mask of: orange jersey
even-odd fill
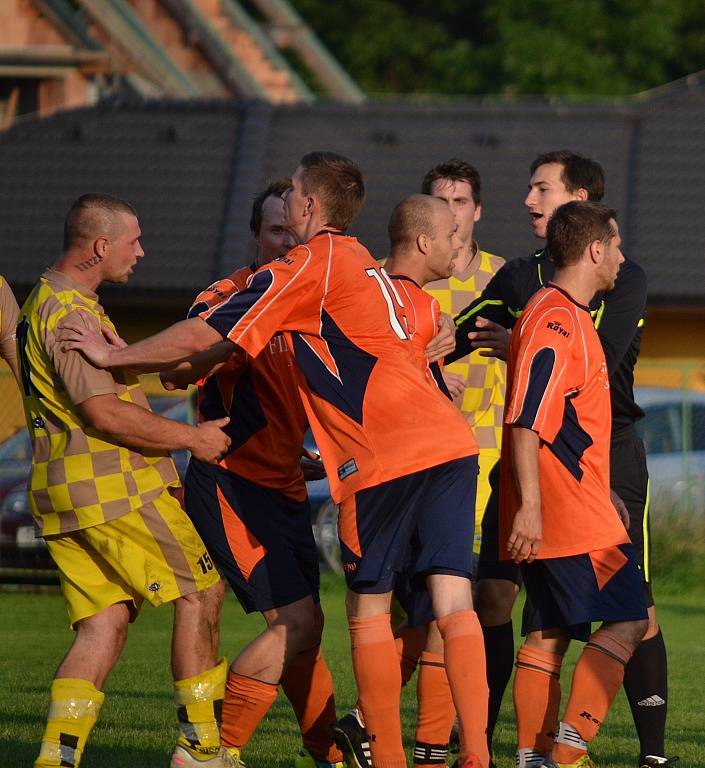
[[[200,315],[206,322],[251,355],[257,356],[275,333],[285,331],[306,383],[300,387],[308,418],[325,465],[334,499],[338,502],[361,489],[478,452],[474,438],[461,413],[438,391],[432,388],[414,358],[401,297],[386,273],[357,240],[334,232],[321,232],[305,244],[257,270],[246,289]]]
[[[437,333],[440,316],[440,309],[439,302],[432,296],[424,290],[411,278],[402,274],[390,274],[389,276],[397,288],[406,309],[407,326],[410,335],[415,358],[431,383],[436,386],[448,397],[450,396],[442,377],[438,362],[430,363],[426,354],[426,348]]]
[[[508,367],[507,398],[502,442],[500,514],[500,552],[506,552],[506,544],[520,500],[513,473],[511,454],[513,433],[517,426],[533,430],[540,437],[539,466],[543,536],[538,558],[565,557],[629,542],[629,538],[610,500],[609,474],[611,421],[609,387],[604,353],[587,308],[578,304],[564,291],[550,284],[537,292],[527,305],[511,337]]]
[[[276,334],[269,340],[261,354],[253,359],[239,350],[214,374],[198,383],[198,414],[201,421],[230,416],[230,423],[225,430],[232,439],[231,451],[219,462],[223,468],[260,485],[277,490],[300,502],[307,497],[300,461],[304,434],[308,426],[306,416],[299,394],[301,375],[295,364],[289,347],[281,334]],[[197,296],[188,316],[196,316],[245,288],[256,267],[252,265],[241,269],[214,284]]]

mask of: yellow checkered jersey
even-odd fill
[[[472,354],[447,366],[446,370],[461,375],[467,385],[460,401],[456,401],[474,432],[481,451],[491,449],[499,451],[501,444],[506,372],[505,363],[493,357],[483,357],[476,350]],[[426,285],[425,289],[439,301],[441,311],[456,316],[481,294],[486,285],[504,263],[504,259],[479,249],[476,244],[476,256],[464,272]]]
[[[158,497],[168,485],[178,485],[178,476],[168,451],[138,451],[119,444],[108,435],[92,428],[83,420],[78,405],[91,397],[113,393],[120,399],[148,409],[149,405],[136,376],[100,370],[94,367],[77,351],[63,352],[54,337],[60,320],[70,318],[96,328],[103,324],[115,329],[98,302],[98,295],[59,272],[51,269],[45,272],[21,309],[17,335],[25,413],[33,447],[33,459],[29,490],[30,505],[42,535],[46,536],[78,530],[120,517]]]

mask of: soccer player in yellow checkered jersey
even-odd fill
[[[34,518],[57,566],[75,640],[58,668],[52,686],[48,719],[35,767],[78,766],[90,731],[96,721],[104,696],[101,690],[124,645],[128,627],[145,599],[155,606],[173,601],[175,610],[172,649],[172,669],[180,732],[171,767],[236,765],[220,746],[218,715],[222,701],[227,663],[217,659],[218,615],[223,592],[219,577],[196,530],[168,489],[179,484],[169,450],[188,449],[201,460],[215,462],[231,442],[222,430],[227,418],[193,427],[165,419],[151,412],[136,376],[96,369],[77,351],[63,351],[55,336],[56,323],[67,317],[102,330],[111,343],[123,345],[95,293],[101,282],[125,283],[143,254],[138,219],[131,205],[111,197],[91,194],[78,198],[66,216],[64,251],[57,263],[45,272],[23,306],[17,332],[24,405],[34,450],[29,495]]]
[[[422,192],[447,201],[454,215],[458,226],[457,235],[462,245],[456,258],[454,271],[451,277],[428,284],[425,289],[439,301],[441,311],[455,316],[466,306],[481,294],[488,282],[504,263],[504,259],[482,250],[473,236],[475,225],[481,218],[481,179],[477,170],[470,164],[457,159],[452,159],[436,166],[427,173],[422,182]],[[505,366],[503,362],[476,352],[444,368],[444,378],[456,404],[460,408],[474,432],[479,446],[479,471],[476,507],[474,552],[479,553],[482,517],[490,495],[489,473],[500,457],[505,380]]]

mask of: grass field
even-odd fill
[[[167,765],[176,734],[168,659],[170,640],[171,609],[147,609],[132,628],[126,651],[107,684],[105,704],[81,768],[149,768]],[[33,765],[47,708],[50,677],[72,638],[66,627],[66,614],[60,594],[4,593],[0,595],[0,768],[23,768]],[[682,768],[705,767],[705,705],[703,693],[705,678],[705,606],[701,594],[668,592],[656,596],[670,659],[670,708],[667,746],[670,753],[680,755]],[[343,583],[329,573],[323,578],[322,598],[327,618],[324,646],[335,682],[339,712],[354,702],[355,697],[343,603]],[[248,766],[278,768],[290,766],[299,743],[293,715],[286,700],[281,696],[243,754]],[[621,693],[593,750],[600,768],[634,768],[638,754],[631,718],[625,698]],[[232,657],[260,628],[260,617],[246,617],[229,595],[223,617],[223,650]],[[510,696],[507,697],[498,727],[496,743],[498,765],[503,768],[513,765],[514,735]],[[412,744],[416,689],[413,680],[404,692],[402,714],[407,747]],[[564,688],[568,687],[571,664],[564,672]]]

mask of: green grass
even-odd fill
[[[168,660],[171,618],[170,608],[146,609],[131,630],[126,651],[106,686],[107,698],[81,767],[85,768],[148,768],[167,765],[176,734]],[[53,671],[71,641],[60,594],[0,593],[0,768],[31,767],[37,751],[48,701],[48,688]],[[673,594],[657,594],[658,611],[666,639],[670,662],[670,709],[667,746],[671,754],[680,754],[682,768],[705,766],[705,721],[703,717],[703,682],[705,678],[705,607],[701,592]],[[328,574],[323,581],[322,597],[327,619],[324,641],[325,651],[335,682],[339,712],[354,702],[355,696],[344,611],[342,582]],[[251,767],[288,768],[299,743],[293,715],[286,700],[281,696],[245,750],[246,763]],[[620,694],[603,730],[593,747],[600,768],[633,768],[638,751],[626,699]],[[259,616],[245,617],[230,595],[223,615],[223,650],[231,657],[262,627]],[[496,748],[499,767],[513,766],[514,735],[511,696],[507,696],[497,731]],[[407,746],[412,743],[415,705],[414,681],[403,693],[402,718]],[[568,688],[572,663],[564,670],[564,689]]]
[[[653,540],[658,545],[652,547],[652,558],[651,565],[662,593],[679,594],[686,592],[694,592],[705,583],[705,516],[702,509],[699,508],[689,514],[674,510],[662,509],[654,512],[655,529]]]

